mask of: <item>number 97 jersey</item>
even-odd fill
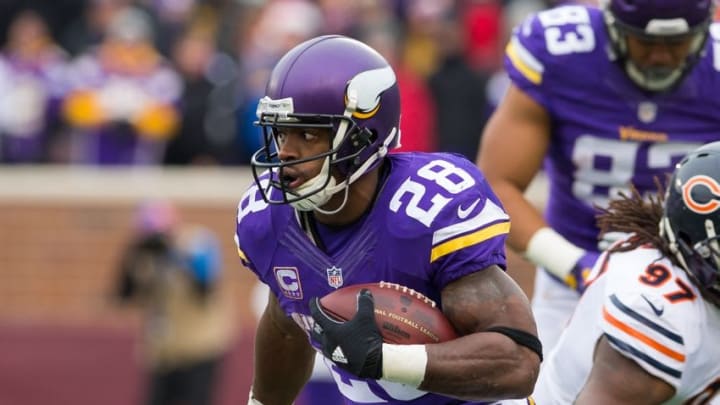
[[[544,361],[533,395],[539,405],[556,405],[573,403],[590,376],[594,364],[597,343],[602,337],[621,355],[631,360],[648,374],[663,381],[675,389],[675,395],[665,403],[672,404],[720,404],[720,347],[717,343],[720,332],[720,308],[703,299],[701,293],[682,269],[674,265],[657,250],[652,248],[641,248],[633,251],[610,254],[601,258],[590,277],[593,281],[581,298],[572,317],[556,345]]]
[[[505,67],[513,83],[546,109],[551,118],[552,131],[551,140],[545,161],[545,169],[550,181],[550,191],[546,219],[550,225],[574,243],[587,250],[597,250],[597,232],[593,205],[605,206],[609,198],[624,190],[632,183],[642,192],[655,192],[654,176],[664,182],[665,176],[684,155],[705,143],[717,140],[720,136],[720,56],[714,53],[720,45],[720,25],[714,24],[701,59],[677,87],[668,92],[653,94],[641,91],[626,75],[623,67],[615,62],[601,9],[577,5],[569,5],[539,12],[531,16],[516,28],[506,49]],[[573,221],[566,221],[568,212],[576,213]]]

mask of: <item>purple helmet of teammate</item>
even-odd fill
[[[665,91],[676,85],[700,58],[706,41],[714,9],[714,0],[604,0],[602,7],[611,40],[619,61],[632,81],[643,89],[651,91]],[[631,35],[647,43],[663,43],[670,44],[689,41],[689,50],[686,60],[679,66],[656,66],[640,67],[628,57],[627,35]]]
[[[298,45],[285,54],[272,71],[265,93],[258,106],[256,124],[263,128],[264,146],[253,155],[251,164],[256,181],[264,198],[268,203],[283,204],[288,203],[301,210],[314,210],[325,204],[331,196],[341,191],[347,192],[347,187],[364,174],[376,167],[388,151],[399,144],[400,97],[395,73],[387,61],[376,51],[357,40],[337,35],[329,35],[311,39]],[[279,127],[325,128],[331,130],[331,143],[327,152],[314,156],[291,161],[279,161],[275,137]],[[320,174],[296,188],[289,188],[283,172],[286,167],[323,158],[323,167]],[[261,173],[269,169],[271,175],[266,179]],[[280,191],[276,194],[272,193],[273,189]]]

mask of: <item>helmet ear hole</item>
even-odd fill
[[[377,130],[371,129],[373,130],[369,130],[369,144],[372,144],[376,142],[378,138],[378,135]]]
[[[361,148],[369,146],[373,144],[377,139],[377,132],[368,128],[362,128],[351,135],[351,141],[354,148]]]
[[[354,149],[361,150],[369,147],[375,143],[378,138],[377,131],[367,128],[361,128],[351,135],[350,140]],[[360,156],[356,156],[353,161],[353,165],[359,165],[363,162],[361,161]]]

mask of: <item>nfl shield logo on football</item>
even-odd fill
[[[343,278],[342,269],[334,266],[333,267],[326,269],[327,275],[328,284],[332,287],[337,289],[342,286],[344,282]]]

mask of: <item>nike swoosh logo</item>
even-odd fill
[[[458,210],[457,214],[460,219],[464,219],[468,217],[471,212],[473,211],[480,201],[481,200],[479,197],[478,199],[474,201],[471,205],[464,209],[462,206],[458,206]]]
[[[656,307],[648,298],[641,294],[641,296],[649,305],[657,316],[661,316],[664,312],[664,307],[659,307],[661,308]]]

